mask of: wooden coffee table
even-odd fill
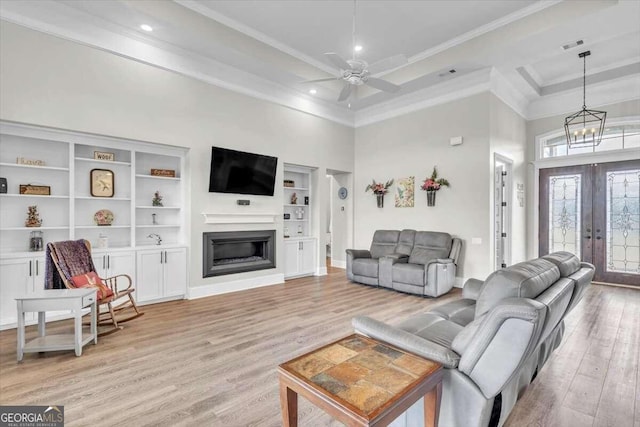
[[[354,334],[294,359],[279,366],[280,398],[284,427],[297,427],[297,395],[301,395],[347,426],[386,426],[423,396],[425,404],[425,426],[436,427],[438,420],[443,372],[440,364],[411,354],[392,346],[361,335]]]

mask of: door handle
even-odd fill
[[[107,269],[110,269],[110,255],[107,255]]]
[[[161,250],[160,255],[161,255],[160,259],[160,263],[163,264],[163,253]]]
[[[29,262],[29,276],[31,277],[33,275],[32,272],[32,265],[33,261],[31,259]]]
[[[585,239],[591,239],[591,237],[592,236],[589,235],[585,236]]]
[[[597,241],[598,240],[601,240],[601,236],[596,236]]]
[[[36,267],[36,276],[40,275],[39,274],[39,260],[37,260],[35,261]]]

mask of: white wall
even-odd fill
[[[522,184],[526,186],[527,179],[526,154],[526,121],[498,98],[492,94],[490,98],[491,141],[490,156],[490,197],[488,201],[489,205],[491,218],[494,218],[494,187],[493,183],[494,169],[493,154],[496,153],[512,160],[512,190],[507,202],[512,208],[511,239],[511,265],[526,260],[526,217],[527,205],[521,207],[517,198],[517,184]],[[495,253],[495,242],[491,237],[491,254]],[[491,227],[495,226],[492,220]]]
[[[318,185],[313,194],[320,199],[314,206],[313,230],[319,232],[326,219],[326,211],[319,208],[328,202],[328,187],[323,175],[327,168],[349,171],[353,168],[353,129],[297,111],[225,90],[181,75],[8,23],[2,22],[0,39],[0,119],[186,147],[190,148],[191,181],[190,204],[191,233],[186,239],[191,245],[190,285],[197,286],[282,273],[282,164],[289,163],[317,167],[323,179],[313,178]],[[213,226],[203,224],[203,212],[273,212],[277,214],[277,269],[214,278],[202,279],[201,234],[213,230]],[[275,197],[245,196],[207,193],[211,145],[275,156],[279,157]],[[325,245],[319,245],[318,264],[324,266]],[[251,200],[251,207],[238,207],[235,201],[240,198]],[[234,284],[219,288],[233,290]]]
[[[334,173],[332,177],[331,205],[332,213],[332,245],[331,258],[332,266],[346,268],[346,250],[352,246],[353,214],[353,195],[352,174],[348,173]],[[338,195],[338,189],[344,187],[348,190],[348,195],[346,199],[340,199]]]
[[[357,129],[355,136],[355,166],[354,189],[355,217],[354,239],[356,248],[369,248],[375,229],[410,229],[448,232],[464,241],[463,253],[458,272],[460,278],[473,277],[484,278],[491,272],[490,233],[490,116],[490,93],[484,93],[422,110]],[[416,183],[415,208],[394,208],[394,185],[386,196],[384,208],[377,208],[375,198],[371,192],[365,193],[365,188],[373,179],[384,182],[392,178],[396,179],[415,175]],[[449,180],[452,185],[437,192],[436,207],[426,207],[426,193],[418,189],[425,177],[430,176],[434,166],[438,167],[439,175]],[[451,146],[449,141],[452,136],[464,136],[464,145]],[[482,238],[482,244],[470,245],[473,237]]]

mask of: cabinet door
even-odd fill
[[[32,259],[26,258],[18,258],[16,259],[6,259],[0,260],[0,324],[15,324],[17,321],[17,304],[14,298],[33,292],[33,287],[34,263]],[[31,313],[26,313],[26,320],[33,320],[33,314]]]
[[[129,275],[133,280],[135,277],[135,260],[133,252],[116,252],[114,253],[110,253],[106,255],[107,273],[109,277],[121,274]]]
[[[164,251],[164,261],[163,265],[164,269],[164,296],[166,297],[184,295],[186,294],[187,279],[187,252],[186,248],[178,248],[176,249],[168,249]]]
[[[164,252],[159,250],[141,251],[137,254],[137,270],[135,287],[136,289],[136,297],[139,302],[154,300],[162,297],[163,265],[161,262],[161,256],[164,256]]]
[[[284,273],[285,277],[293,276],[299,274],[299,241],[285,241],[284,246]]]
[[[301,241],[300,260],[300,274],[309,274],[307,273],[315,274],[316,270],[315,240],[313,239]]]
[[[107,254],[92,254],[92,260],[94,264],[97,273],[99,277],[104,278],[108,277],[107,264]]]

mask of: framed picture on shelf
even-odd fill
[[[90,186],[91,196],[96,197],[114,197],[114,175],[113,171],[105,169],[92,169],[90,172]]]
[[[94,159],[97,160],[111,161],[115,161],[115,153],[109,152],[94,151]]]
[[[50,195],[50,186],[36,185],[26,184],[28,185],[19,185],[19,193],[25,195]]]

